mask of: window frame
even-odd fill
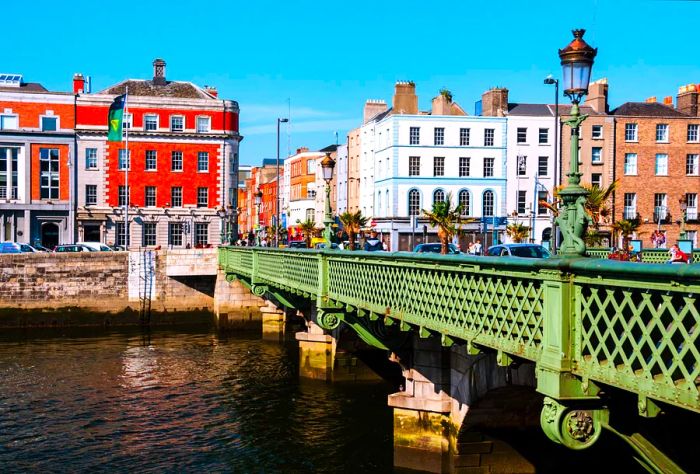
[[[19,128],[19,114],[15,113],[1,113],[0,116],[0,130],[18,130]],[[15,122],[15,126],[12,128],[9,127],[4,125],[4,122],[6,118],[14,118]]]
[[[527,176],[527,156],[525,155],[518,155],[517,158],[516,176],[521,177]]]
[[[155,186],[145,186],[144,189],[144,207],[157,207],[157,187]],[[149,197],[149,191],[153,190],[153,195]],[[152,204],[149,204],[150,199],[152,196]]]
[[[603,126],[601,125],[592,125],[591,130],[591,139],[598,140],[604,139],[603,138]],[[600,133],[595,133],[598,132]]]
[[[55,115],[40,115],[39,129],[43,132],[47,132],[46,131],[50,132],[59,131],[60,129],[60,117]],[[44,125],[44,121],[45,119],[52,120],[54,120],[55,125],[55,129],[46,129]]]
[[[421,211],[421,194],[419,190],[415,188],[413,188],[408,191],[407,196],[407,208],[409,217],[412,216],[416,216],[420,215]]]
[[[182,186],[173,186],[172,188],[171,186],[171,191],[170,195],[171,197],[170,201],[171,207],[182,207],[183,205],[183,190]],[[176,205],[176,197],[179,201],[178,205],[177,203]],[[177,193],[175,192],[178,191]]]
[[[496,205],[495,198],[495,194],[492,190],[488,189],[483,191],[482,196],[482,217],[491,217],[495,216],[495,209]],[[487,212],[487,206],[490,206],[490,212]],[[487,199],[488,195],[490,199],[490,203]]]
[[[460,146],[469,146],[470,144],[470,128],[460,128]]]
[[[516,143],[521,144],[526,144],[527,142],[527,127],[517,127],[516,132]]]
[[[656,143],[668,143],[669,141],[670,129],[669,124],[665,123],[657,123],[656,126]]]
[[[527,214],[527,190],[517,190],[516,199],[516,211],[518,215],[523,215]]]
[[[209,245],[209,222],[195,222],[193,232],[194,230],[194,245]],[[202,240],[202,236],[205,238]]]
[[[409,163],[408,176],[420,176],[421,166],[421,156],[409,156]]]
[[[471,157],[459,157],[459,169],[458,171],[459,177],[468,177],[470,176],[471,166]]]
[[[543,177],[548,177],[549,175],[549,156],[538,156],[538,176]],[[542,171],[544,169],[544,174]],[[543,166],[544,163],[544,167]]]
[[[142,227],[142,241],[144,247],[151,247],[157,245],[157,222],[143,222]]]
[[[484,131],[484,146],[487,147],[495,146],[495,129],[493,128],[485,128]]]
[[[625,123],[624,136],[625,142],[629,142],[633,143],[638,142],[638,123]]]
[[[143,129],[145,131],[158,131],[159,129],[159,115],[150,113],[151,114],[144,114],[144,118]],[[151,118],[155,118],[155,128],[149,128],[149,119],[153,119]]]
[[[96,206],[98,198],[97,194],[97,185],[93,184],[85,184],[85,206]],[[92,192],[89,191],[94,191],[94,195]]]
[[[686,155],[686,176],[698,176],[700,173],[700,154],[696,153],[690,153]]]
[[[85,170],[98,170],[98,149],[96,148],[89,147],[85,149]],[[94,166],[90,166],[93,161],[94,158]],[[91,156],[91,152],[94,152],[94,156]]]
[[[177,114],[175,114],[170,116],[170,131],[173,132],[183,132],[185,129],[185,116]],[[181,119],[181,125],[179,129],[175,127],[174,122],[177,119]]]
[[[544,128],[540,127],[538,133],[538,143],[541,145],[547,145],[550,143],[549,140],[549,128]],[[543,131],[544,133],[544,142],[543,139]]]
[[[494,177],[495,167],[495,157],[484,157],[483,164],[483,177]],[[490,173],[487,174],[487,169],[490,169]],[[490,162],[490,167],[486,165]]]
[[[171,172],[183,172],[184,164],[184,154],[182,151],[176,150],[172,150],[171,153]],[[179,154],[179,160],[175,160],[175,154]],[[177,162],[179,161],[179,168],[175,168],[175,163]]]
[[[144,163],[144,171],[157,171],[157,150],[145,150]]]
[[[118,160],[117,167],[118,171],[122,171],[131,170],[130,164],[131,150],[123,148],[118,150]]]
[[[445,142],[445,128],[443,127],[434,127],[434,146],[444,146]]]
[[[209,152],[205,151],[198,151],[197,154],[197,172],[200,173],[208,173],[209,171]],[[206,155],[206,167],[204,170],[201,166],[204,161],[202,161],[202,156],[203,156]]]
[[[669,155],[666,153],[655,153],[655,176],[668,176],[669,170]],[[664,165],[664,172],[660,174],[660,165],[662,162]],[[660,160],[661,157],[665,157],[665,160]]]
[[[637,193],[623,193],[623,219],[635,219],[637,212]],[[632,204],[628,204],[628,198],[630,198],[629,201]],[[628,211],[630,210],[634,211],[631,213]]]
[[[183,231],[183,222],[168,222],[168,245],[171,247],[178,247],[183,245],[183,240],[182,236],[184,232]]]
[[[687,142],[690,143],[696,143],[700,142],[700,124],[688,124],[687,127]],[[690,137],[694,134],[694,138]]]
[[[470,191],[466,189],[461,189],[458,194],[458,205],[462,205],[462,211],[460,215],[463,216],[471,216],[471,195]],[[462,198],[466,195],[466,200]],[[464,201],[466,201],[466,206],[464,205]]]
[[[59,148],[41,147],[39,149],[40,195],[40,200],[60,200],[60,172],[61,154]],[[42,163],[48,163],[47,170],[42,169]],[[53,171],[52,162],[56,165]],[[43,156],[45,151],[47,154],[46,158]],[[47,185],[43,184],[45,177]],[[56,156],[52,157],[54,150]],[[46,190],[47,197],[44,195]]]
[[[433,158],[433,177],[440,177],[445,176],[445,156],[437,156]]]
[[[409,145],[420,145],[420,127],[409,127]]]
[[[638,153],[625,153],[623,160],[623,175],[628,176],[636,176],[638,168],[637,169],[638,163]],[[633,172],[628,172],[628,167],[631,167],[632,157],[633,157],[634,166]],[[630,161],[627,161],[629,157]]]
[[[603,156],[603,147],[591,147],[591,164],[598,165],[600,165],[604,163]],[[597,150],[597,154],[596,153]],[[597,155],[597,159],[596,158]]]
[[[122,207],[130,205],[130,190],[131,186],[119,185],[117,189],[118,193],[118,201],[117,203],[118,207]]]
[[[446,195],[445,191],[441,188],[438,188],[433,191],[433,205],[434,205],[438,202],[445,202],[446,200]]]
[[[195,126],[196,124],[196,133],[210,133],[211,131],[211,117],[209,116],[197,116]],[[206,128],[204,131],[200,126],[200,121],[202,121],[203,120],[207,121],[206,122]]]
[[[209,208],[209,187],[197,187],[197,199],[196,208]]]

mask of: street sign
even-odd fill
[[[481,217],[481,223],[484,224],[500,226],[508,224],[507,223],[507,217],[485,216],[487,217]]]

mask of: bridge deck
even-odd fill
[[[342,307],[392,323],[429,330],[452,339],[498,350],[513,356],[533,361],[545,369],[574,374],[587,386],[589,382],[603,383],[691,410],[700,412],[700,330],[700,265],[639,264],[595,259],[535,259],[328,251],[228,247],[220,249],[219,263],[227,274],[234,275],[254,285],[261,285],[316,301],[321,306]]]

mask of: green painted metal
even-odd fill
[[[641,256],[641,263],[666,263],[669,259],[668,249],[663,249],[649,248],[647,249],[642,249]],[[611,248],[587,248],[586,252],[589,257],[607,259],[612,250]],[[692,259],[693,263],[700,263],[700,249],[694,249],[692,253]]]
[[[384,326],[387,319],[397,321],[396,330],[438,334],[444,344],[466,343],[471,352],[488,348],[498,351],[504,361],[518,357],[537,363],[538,390],[554,400],[596,401],[601,384],[611,385],[637,394],[644,402],[645,416],[653,416],[655,403],[661,401],[700,413],[700,265],[635,264],[601,259],[526,259],[413,254],[221,247],[219,261],[225,271],[253,284],[316,302],[319,308],[333,308],[332,313],[354,312],[354,320]],[[368,339],[377,339],[383,347],[380,336],[372,335]]]

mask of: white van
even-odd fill
[[[103,243],[97,242],[76,242],[76,244],[81,245],[87,246],[96,251],[113,251],[110,247]]]

